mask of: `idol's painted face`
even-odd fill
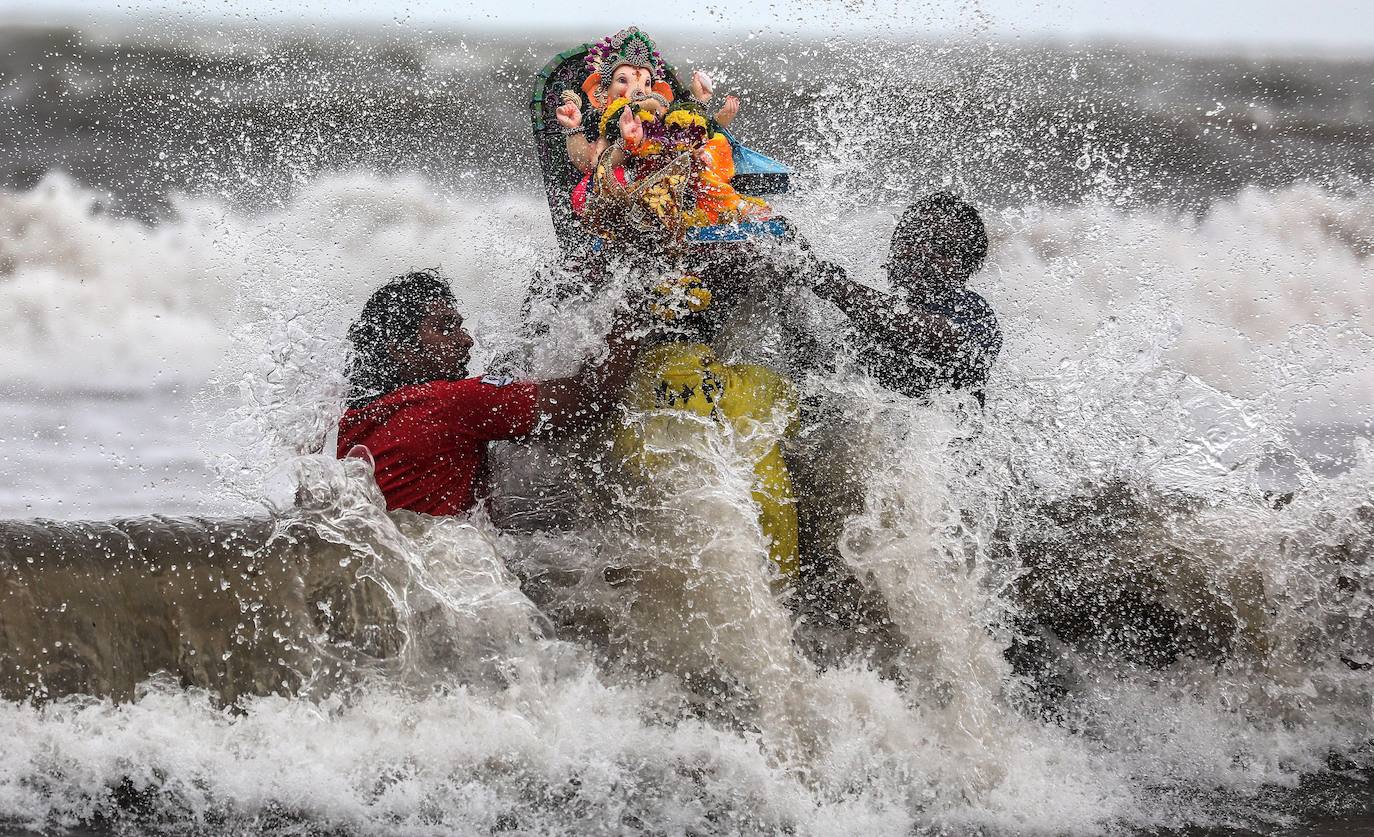
[[[649,70],[622,64],[613,71],[604,100],[608,103],[620,98],[626,98],[634,101],[646,97],[652,90],[652,76]]]

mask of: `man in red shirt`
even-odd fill
[[[608,338],[609,355],[599,366],[584,366],[576,376],[543,382],[519,381],[496,375],[467,377],[467,364],[473,340],[464,327],[450,287],[435,271],[421,271],[394,278],[374,293],[347,334],[352,346],[348,372],[352,390],[347,411],[340,418],[337,457],[366,454],[375,463],[375,477],[391,509],[404,509],[436,515],[464,514],[476,505],[484,486],[488,442],[526,437],[537,430],[566,428],[597,414],[617,398],[631,367],[636,343],[625,336],[623,319],[618,318]]]

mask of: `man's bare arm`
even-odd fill
[[[817,279],[812,289],[817,295],[835,304],[859,331],[871,334],[880,333],[899,333],[922,343],[955,346],[962,336],[958,327],[950,318],[937,314],[920,311],[901,311],[902,301],[893,295],[887,294],[849,279],[842,268],[829,262],[817,261],[814,268],[817,272]]]
[[[885,328],[891,317],[894,301],[887,295],[877,290],[850,280],[841,267],[827,262],[817,262],[818,278],[811,290],[819,296],[832,302],[860,329]]]
[[[642,334],[635,330],[637,316],[621,311],[617,313],[607,338],[608,356],[599,364],[586,363],[574,376],[541,382],[536,408],[546,419],[545,427],[556,432],[570,429],[591,420],[606,410],[618,399],[631,371]]]

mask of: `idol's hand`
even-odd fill
[[[700,102],[705,102],[709,100],[713,93],[713,83],[711,77],[703,71],[694,71],[691,78],[690,87],[693,98]]]
[[[717,123],[725,128],[735,117],[738,113],[740,108],[740,99],[736,96],[730,95],[725,98],[725,102],[715,116]]]
[[[582,122],[582,113],[579,105],[569,101],[567,101],[556,110],[556,118],[559,125],[566,129],[571,130],[580,127]]]
[[[636,146],[643,140],[644,134],[643,126],[634,106],[627,106],[623,108],[617,123],[627,148],[632,148]]]

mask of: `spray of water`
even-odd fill
[[[451,191],[423,177],[360,169],[301,177],[288,198],[251,209],[212,197],[182,198],[167,221],[149,226],[98,212],[96,198],[60,175],[0,197],[4,384],[20,387],[139,389],[151,378],[193,388],[218,477],[265,509],[239,540],[193,521],[166,521],[165,535],[64,527],[12,531],[0,556],[7,611],[0,634],[48,679],[3,681],[17,701],[0,702],[0,824],[42,829],[106,822],[129,830],[405,833],[522,832],[1077,833],[1204,824],[1272,825],[1287,815],[1269,796],[1331,766],[1368,767],[1374,459],[1343,430],[1369,419],[1370,191],[1309,185],[1239,191],[1188,214],[1138,199],[1142,180],[1120,140],[1069,114],[1040,140],[1075,145],[1073,204],[1051,205],[1028,193],[989,212],[993,258],[974,283],[996,306],[1008,338],[983,411],[958,398],[917,404],[882,391],[846,358],[838,313],[802,291],[779,303],[766,288],[721,331],[721,357],[787,369],[813,412],[788,447],[814,554],[834,583],[821,592],[782,589],[750,496],[749,452],[782,427],[733,428],[674,415],[651,444],[662,466],[651,482],[629,479],[582,441],[499,448],[492,513],[445,521],[385,512],[365,464],[330,458],[326,438],[342,404],[343,329],[381,277],[436,264],[450,275],[479,341],[478,359],[538,377],[565,374],[596,353],[626,283],[525,302],[526,281],[551,250],[543,199],[497,189]],[[914,86],[905,68],[876,64],[872,75],[904,84],[815,90],[798,143],[811,157],[798,194],[777,203],[817,247],[874,285],[897,199],[920,184],[982,189],[1030,146],[1012,129],[1032,103],[1007,64],[993,61],[973,76]],[[140,642],[67,648],[61,615],[154,573],[164,575],[172,653],[144,661],[171,677],[100,674],[98,660],[137,660]],[[83,542],[132,544],[141,559],[94,574],[60,573]],[[785,344],[802,322],[826,360],[802,371]],[[982,143],[929,125],[964,124],[991,104]],[[43,561],[25,559],[44,536],[61,540]],[[914,107],[928,153],[910,155]]]

